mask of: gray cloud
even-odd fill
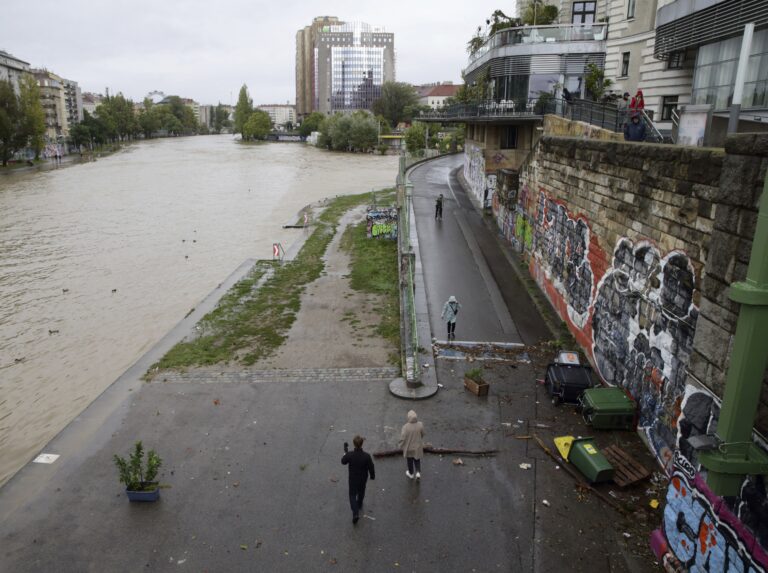
[[[38,0],[33,3],[8,2],[0,21],[0,48],[37,67],[44,67],[66,78],[78,81],[84,91],[103,92],[105,87],[139,101],[152,89],[191,98],[203,103],[228,102],[236,97],[242,83],[247,84],[255,104],[295,102],[295,33],[318,15],[333,15],[348,21],[363,21],[395,33],[398,81],[421,83],[461,79],[461,70],[466,63],[465,45],[476,29],[497,7],[514,16],[514,1],[502,4],[487,0],[445,3],[433,0],[373,2],[334,0],[323,3],[295,0],[276,2],[234,0],[222,4],[199,0],[179,0],[119,2],[115,0]]]

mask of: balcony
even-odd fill
[[[502,29],[489,38],[480,48],[469,57],[469,62],[464,72],[469,73],[486,62],[489,58],[489,53],[494,52],[494,56],[542,53],[553,53],[595,51],[587,49],[564,49],[563,43],[603,42],[606,38],[607,32],[607,24],[590,24],[588,25],[567,25],[527,26]],[[600,50],[604,49],[601,43]]]

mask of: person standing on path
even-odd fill
[[[356,435],[353,440],[354,450],[351,452],[348,451],[348,443],[344,442],[344,449],[345,453],[341,460],[341,464],[349,466],[348,480],[350,505],[353,515],[352,523],[355,524],[359,521],[359,513],[362,508],[364,499],[366,486],[369,475],[371,480],[375,480],[375,470],[372,458],[369,454],[363,451],[362,446],[364,441],[363,437]]]
[[[435,220],[442,220],[443,202],[443,194],[440,194],[436,201],[435,208]]]
[[[461,307],[455,296],[451,295],[447,301],[445,302],[440,316],[447,322],[448,338],[455,338],[456,317]]]
[[[407,466],[406,475],[409,479],[415,479],[420,480],[421,475],[420,471],[421,467],[420,462],[423,455],[423,444],[424,428],[422,422],[418,421],[417,415],[415,411],[411,410],[407,414],[407,423],[402,426],[399,444],[403,451],[403,455],[406,459]]]

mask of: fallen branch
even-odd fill
[[[450,448],[442,448],[430,446],[425,446],[423,449],[424,453],[437,454],[437,455],[452,454],[459,454],[469,456],[491,456],[496,454],[499,451],[494,449],[484,450],[470,450]],[[402,456],[403,452],[401,448],[394,450],[385,450],[373,453],[372,455],[376,458],[398,456]]]
[[[601,492],[595,489],[583,479],[581,475],[573,468],[573,466],[551,451],[538,436],[534,434],[534,438],[543,451],[569,473],[573,479],[577,482],[577,485],[580,489],[589,491],[615,509],[623,515],[630,513],[623,507]]]

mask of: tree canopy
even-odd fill
[[[240,90],[237,103],[234,111],[233,126],[233,132],[243,134],[243,128],[253,112],[253,104],[252,100],[249,96],[247,87],[244,83]]]
[[[30,75],[24,75],[19,82],[19,94],[16,93],[10,81],[0,79],[0,160],[3,166],[19,151],[29,146],[33,149],[37,158],[43,148],[45,131],[45,117],[40,98],[39,88],[34,78]]]
[[[318,131],[322,123],[326,116],[321,112],[311,112],[307,117],[303,119],[299,128],[299,134],[304,137],[309,136],[314,131]]]
[[[363,110],[359,110],[349,115],[338,113],[323,120],[319,130],[318,146],[338,151],[368,152],[376,147],[378,140],[378,127],[376,119],[369,113]]]
[[[554,5],[546,4],[544,0],[532,0],[527,7],[522,19],[523,23],[527,25],[548,25],[557,23],[559,12],[558,8]]]
[[[372,109],[373,113],[384,117],[394,129],[399,122],[409,122],[417,110],[418,102],[418,95],[414,87],[409,84],[398,82],[384,82],[381,89],[381,94],[380,98],[373,102]]]
[[[262,110],[258,110],[253,111],[243,126],[241,133],[243,140],[261,140],[266,139],[272,128],[272,122],[268,113]]]

